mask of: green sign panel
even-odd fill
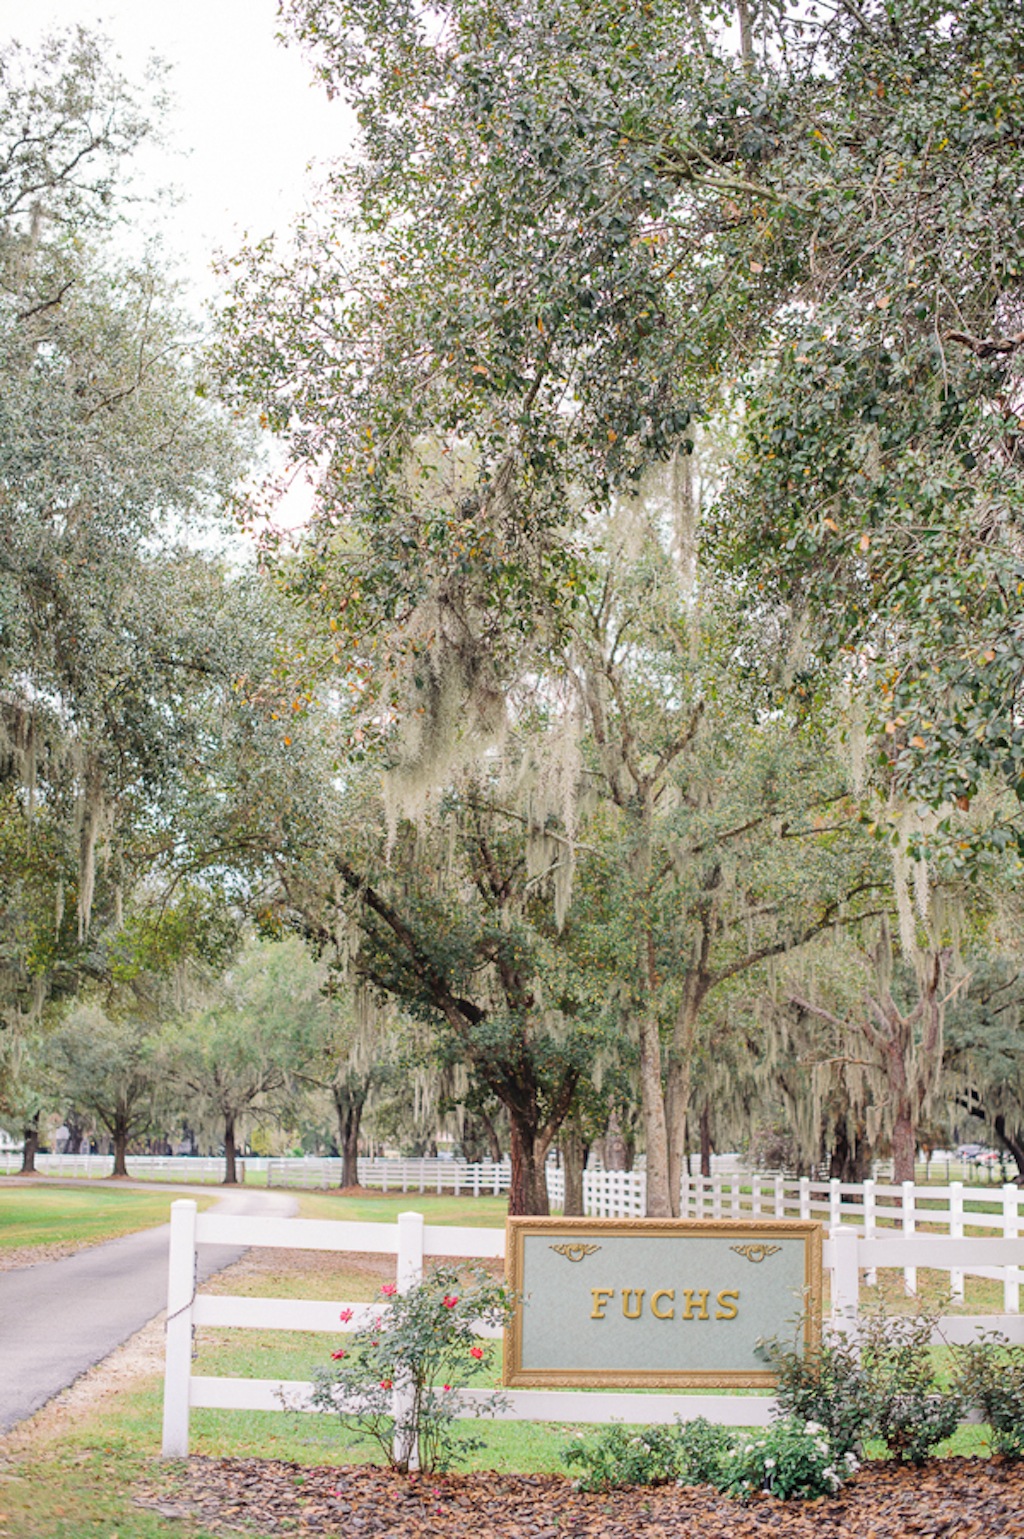
[[[506,1335],[504,1382],[511,1386],[771,1386],[775,1380],[756,1350],[763,1337],[793,1337],[794,1323],[803,1316],[808,1340],[821,1316],[821,1229],[817,1222],[777,1220],[752,1221],[508,1219],[507,1264],[510,1280],[520,1299],[514,1321]]]

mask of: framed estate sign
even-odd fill
[[[821,1310],[821,1227],[817,1222],[798,1220],[707,1220],[510,1218],[507,1222],[507,1270],[519,1302],[505,1337],[504,1382],[507,1386],[771,1387],[776,1381],[757,1352],[761,1338],[791,1336],[794,1322],[802,1316],[809,1345],[816,1339]]]

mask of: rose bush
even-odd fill
[[[480,1447],[481,1439],[456,1428],[460,1410],[456,1389],[486,1371],[493,1344],[479,1344],[476,1325],[505,1326],[514,1308],[513,1292],[478,1268],[466,1283],[453,1268],[438,1266],[403,1294],[392,1283],[381,1287],[379,1307],[370,1324],[348,1334],[345,1346],[332,1352],[332,1366],[316,1371],[313,1398],[319,1409],[337,1414],[343,1425],[361,1439],[377,1443],[391,1468],[404,1472],[416,1467],[426,1472],[447,1470],[461,1453]],[[493,1414],[501,1399],[495,1394],[474,1406],[472,1415]],[[344,1325],[352,1319],[351,1309],[339,1314]]]

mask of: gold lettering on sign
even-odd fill
[[[641,1318],[645,1289],[623,1289],[623,1314],[626,1319],[636,1320]],[[636,1298],[635,1308],[631,1308],[630,1299],[634,1294]]]
[[[706,1307],[710,1289],[684,1289],[685,1308],[680,1318],[684,1320],[700,1319],[705,1320],[710,1318]],[[697,1314],[693,1313],[695,1297],[698,1301]]]
[[[601,1320],[605,1318],[604,1311],[608,1303],[614,1296],[615,1289],[603,1288],[591,1288],[593,1304],[590,1318]]]
[[[718,1293],[716,1301],[718,1308],[715,1316],[716,1320],[731,1320],[737,1317],[739,1290],[725,1290]]]
[[[651,1312],[657,1319],[670,1320],[674,1318],[674,1308],[670,1308],[666,1313],[658,1309],[659,1300],[666,1299],[674,1302],[674,1289],[656,1291],[651,1298]]]

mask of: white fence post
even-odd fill
[[[398,1247],[396,1271],[396,1283],[399,1294],[407,1293],[422,1280],[423,1270],[424,1217],[418,1212],[405,1212],[398,1215]],[[418,1469],[418,1450],[414,1429],[409,1420],[414,1398],[412,1386],[407,1380],[395,1383],[392,1392],[392,1411],[394,1431],[394,1456],[410,1470]]]
[[[833,1244],[834,1265],[831,1276],[831,1319],[833,1327],[845,1331],[855,1330],[859,1305],[858,1232],[851,1227],[840,1226],[832,1229],[830,1236]]]
[[[876,1195],[875,1182],[873,1178],[869,1178],[864,1181],[863,1187],[864,1195],[864,1234],[866,1239],[873,1239],[876,1235]],[[869,1286],[875,1286],[877,1282],[877,1269],[871,1268],[866,1271],[865,1280]]]
[[[1003,1187],[1003,1237],[1015,1239],[1019,1236],[1018,1217],[1018,1189],[1013,1183],[1005,1183]],[[1006,1266],[1004,1274],[1004,1312],[1019,1313],[1020,1269],[1014,1266]]]
[[[799,1215],[802,1220],[809,1220],[811,1216],[810,1200],[810,1178],[801,1176],[799,1183]]]
[[[191,1375],[192,1319],[196,1277],[196,1252],[195,1241],[197,1202],[191,1199],[179,1199],[171,1204],[168,1274],[168,1302],[165,1329],[165,1369],[162,1450],[163,1458],[187,1457],[189,1441],[189,1383]]]
[[[832,1178],[829,1184],[829,1195],[830,1215],[829,1220],[831,1228],[837,1228],[841,1222],[841,1200],[840,1181],[836,1178]]]
[[[905,1236],[913,1236],[916,1226],[915,1215],[915,1184],[911,1181],[903,1181],[902,1186],[902,1228]],[[910,1296],[915,1296],[917,1292],[917,1267],[904,1267],[905,1292]]]
[[[785,1217],[784,1178],[782,1174],[776,1174],[774,1181],[774,1209],[775,1217],[780,1219]]]
[[[950,1183],[949,1230],[951,1238],[962,1239],[964,1235],[964,1189],[962,1181]],[[965,1297],[965,1274],[963,1268],[950,1268],[950,1289],[952,1297],[961,1303]]]

